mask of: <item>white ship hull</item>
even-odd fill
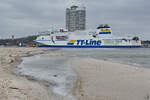
[[[75,39],[65,40],[60,40],[54,39],[56,37],[52,36],[53,37],[53,40],[49,39],[52,37],[50,36],[45,36],[45,38],[50,38],[46,40],[35,40],[40,44],[37,46],[42,47],[76,47],[85,48],[83,47],[88,48],[95,48],[93,47],[98,48],[140,48],[141,46],[141,42],[139,41],[130,40],[114,39],[77,39],[79,40]]]
[[[74,47],[78,48],[76,47],[81,48],[141,48],[141,44],[140,41],[132,41],[116,40],[94,40],[90,39],[92,40],[85,40],[83,41],[85,42],[81,42],[84,40],[76,40],[62,41],[55,41],[55,43],[54,43],[51,41],[50,40],[46,40],[42,41],[43,40],[36,41],[40,43],[38,46],[41,47]],[[74,43],[70,42],[68,41],[74,41]]]

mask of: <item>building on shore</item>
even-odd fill
[[[66,28],[67,30],[72,32],[78,30],[85,30],[86,28],[86,7],[72,6],[71,7],[66,9]]]
[[[146,40],[148,41],[144,41],[140,42],[142,43],[142,47],[146,48],[150,48],[150,40]]]

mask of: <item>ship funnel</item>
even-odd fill
[[[100,24],[97,28],[97,33],[100,34],[112,34],[112,32],[111,27],[107,24]]]

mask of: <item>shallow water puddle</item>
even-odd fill
[[[52,91],[55,94],[61,97],[61,100],[62,100],[63,97],[63,100],[75,100],[75,99],[72,95],[72,90],[74,86],[74,82],[76,81],[76,76],[75,74],[69,66],[69,61],[68,57],[60,56],[54,57],[53,55],[52,57],[48,56],[33,56],[31,57],[26,57],[22,58],[23,60],[23,61],[18,67],[18,71],[17,73],[21,74],[19,75],[24,75],[31,76],[37,79],[48,82],[49,83],[49,87]]]

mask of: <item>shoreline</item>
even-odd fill
[[[121,64],[108,61],[99,60],[91,58],[87,58],[83,59],[74,59],[72,66],[73,70],[77,73],[78,77],[78,79],[76,83],[76,86],[73,93],[79,100],[149,100],[150,90],[150,69],[146,68],[142,68],[136,67],[129,65]]]
[[[40,54],[44,54],[47,51],[52,50],[54,49],[44,48],[23,48],[9,47],[7,48],[0,48],[0,51],[3,53],[0,53],[0,70],[1,68],[0,75],[0,99],[5,100],[38,100],[36,99],[43,100],[48,100],[50,99],[52,94],[51,93],[47,88],[46,85],[39,82],[36,81],[38,80],[34,80],[28,77],[17,75],[11,71],[15,68],[22,62],[22,57],[26,57]]]
[[[135,63],[125,63],[122,61],[118,61],[114,60],[110,59],[112,60],[105,58],[107,59],[100,59],[98,60],[110,62],[112,63],[116,63],[119,64],[126,65],[137,68],[141,68],[150,69],[150,68],[142,66],[142,65]],[[94,57],[94,59],[95,59],[95,58]]]
[[[43,77],[42,78],[32,74],[27,74],[21,71],[18,71],[21,73],[15,73],[20,76],[25,77],[30,80],[32,81],[33,80],[39,82],[43,84],[51,91],[52,95],[52,96],[54,99],[55,100],[77,100],[72,94],[72,90],[74,87],[74,85],[75,84],[72,84],[72,80],[69,82],[68,83],[68,78],[69,80],[71,79],[75,76],[73,75],[75,74],[69,74],[70,75],[65,74],[63,79],[61,79],[63,78],[59,76],[62,74],[63,74],[63,72],[62,73],[60,69],[60,71],[60,72],[56,70],[56,74],[52,75],[52,76],[50,75],[46,76],[46,75]],[[56,53],[55,51],[53,52],[48,52],[47,54],[43,54],[37,55],[36,56],[40,57],[38,61],[37,59],[34,60],[40,62],[41,59],[43,62],[42,57],[43,59],[42,55],[43,56],[47,58],[48,57],[53,58],[53,56],[65,56],[61,53]],[[71,71],[70,68],[68,66],[62,67],[64,65],[60,65],[60,66],[61,70],[63,68],[63,70],[67,71],[68,74],[69,73],[73,73],[75,72],[72,72],[72,68]],[[27,61],[25,60],[29,58],[26,58],[23,60],[25,65],[26,64],[25,62],[29,62],[27,64],[29,64],[30,66],[30,62]],[[34,73],[34,69],[33,68],[31,72],[29,71],[31,70],[26,70],[25,72],[33,73],[32,72]],[[60,80],[66,79],[66,81],[62,82],[64,81],[58,81],[59,79],[60,77]],[[45,66],[49,66],[49,64],[44,64],[43,68]],[[23,67],[18,67],[23,69],[24,68],[29,66],[25,66]],[[39,75],[42,75],[42,73],[35,72]],[[37,65],[34,65],[35,64],[37,63],[34,63],[33,66],[38,66],[39,62]],[[44,78],[48,77],[51,77],[51,79],[49,78],[49,79],[47,78],[47,80]],[[73,83],[77,80],[76,79],[76,77],[74,81],[73,79]],[[32,57],[28,59],[33,60],[31,59],[35,57],[33,57]],[[48,60],[44,59],[47,61],[51,61],[52,60]],[[52,68],[51,70],[55,70],[55,69]],[[58,67],[56,69],[58,68],[59,70],[59,67],[56,66],[55,67]],[[50,70],[50,68],[48,69],[47,67],[47,70]],[[69,76],[73,76],[73,77],[67,77]],[[69,88],[67,87],[69,86],[71,86],[71,87]],[[47,72],[50,73],[51,73],[51,71]],[[68,64],[68,60],[66,63]],[[35,68],[35,69],[39,69],[37,68],[39,67]],[[40,70],[44,73],[42,70],[42,69]],[[69,72],[68,71],[68,70],[70,70]],[[46,71],[45,74],[47,73]],[[72,86],[71,85],[73,85],[73,88]],[[54,77],[55,79],[53,79]],[[56,81],[54,80],[56,79]],[[69,85],[67,86],[65,85]],[[50,80],[52,81],[49,81]]]
[[[72,91],[73,96],[74,96],[79,100],[149,100],[150,90],[150,70],[149,68],[133,66],[133,65],[124,64],[104,59],[97,59],[89,57],[88,58],[84,58],[74,57],[75,58],[71,59],[71,63],[70,68],[75,72],[77,76],[77,80]],[[58,49],[46,48],[0,48],[1,53],[0,54],[0,99],[5,100],[40,100],[57,100],[56,97],[59,100],[63,99],[61,97],[57,97],[56,95],[52,93],[48,87],[48,84],[32,77],[18,75],[12,72],[13,69],[17,67],[22,61],[21,57],[27,57],[36,55],[40,54],[40,55],[44,56],[47,51],[54,51]],[[57,55],[63,56],[65,55],[61,53]],[[58,53],[54,53],[55,56]]]

